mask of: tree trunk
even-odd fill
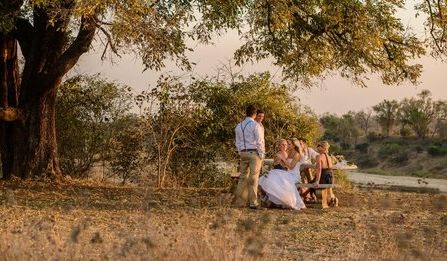
[[[55,120],[55,110],[56,92],[57,88],[54,88],[40,97],[33,97],[22,110],[21,118],[17,121],[12,123],[12,126],[8,130],[6,138],[13,144],[12,148],[4,158],[10,161],[6,163],[10,166],[10,173],[6,172],[4,177],[17,176],[22,178],[37,177],[46,177],[57,181],[62,178],[57,151]]]
[[[8,108],[15,107],[18,105],[18,98],[20,82],[18,61],[17,56],[17,41],[11,37],[1,34],[0,35],[0,84],[1,88],[0,97],[0,107],[3,109],[0,121],[0,150],[2,166],[2,178],[5,179],[10,178],[12,168],[13,156],[13,152],[15,147],[10,135],[9,135],[12,131],[14,124],[15,123],[8,121],[17,118],[6,115]]]
[[[59,166],[57,152],[55,128],[55,106],[57,87],[61,80],[48,83],[50,91],[39,95],[35,94],[27,95],[26,100],[20,99],[19,105],[19,88],[20,84],[19,69],[17,55],[17,41],[11,37],[0,35],[1,56],[0,73],[1,90],[0,99],[2,108],[18,108],[19,114],[18,118],[13,121],[8,121],[4,119],[0,119],[0,149],[2,164],[2,179],[8,179],[12,176],[17,176],[23,178],[38,176],[46,176],[54,180],[62,178]]]

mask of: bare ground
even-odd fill
[[[276,209],[253,210],[230,207],[231,196],[226,189],[164,189],[106,186],[73,182],[58,186],[20,181],[0,184],[0,260],[207,260],[238,260],[243,259],[290,260],[316,258],[335,260],[363,260],[367,259],[410,260],[445,260],[447,256],[447,199],[446,195],[351,189],[337,191],[341,207],[322,211],[316,204],[303,211]]]

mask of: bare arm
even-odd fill
[[[282,166],[287,168],[288,167],[286,162],[287,158],[280,152],[276,153],[276,154],[274,158],[273,165],[280,164]]]
[[[291,162],[289,163],[288,164],[286,160],[285,162],[286,166],[289,168],[287,169],[293,169],[296,165],[301,159],[301,155],[298,153],[296,153],[293,157]]]
[[[316,170],[315,185],[318,186],[320,180],[322,167],[321,162],[321,155],[318,155],[316,158]]]

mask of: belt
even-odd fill
[[[253,152],[257,151],[257,149],[242,149],[241,152]]]

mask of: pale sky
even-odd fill
[[[437,61],[430,57],[424,57],[419,62],[424,65],[422,76],[419,80],[420,84],[416,86],[407,83],[397,86],[389,86],[383,85],[378,77],[371,76],[366,89],[354,85],[349,81],[337,76],[321,81],[319,85],[309,90],[299,90],[295,93],[300,99],[300,103],[308,106],[319,115],[328,112],[342,114],[352,110],[359,110],[369,108],[385,99],[401,99],[414,96],[426,88],[431,91],[434,99],[447,99],[446,77],[447,71],[447,64]],[[85,73],[89,74],[100,73],[104,77],[132,87],[138,92],[147,89],[154,84],[161,73],[167,73],[171,72],[175,75],[182,74],[173,63],[167,62],[166,68],[160,72],[156,72],[148,70],[143,72],[143,67],[140,60],[129,55],[115,59],[114,65],[108,61],[101,62],[100,57],[102,50],[98,49],[82,56],[77,66],[72,73]],[[204,46],[200,45],[194,46],[194,52],[188,57],[197,64],[192,73],[201,76],[208,75],[215,76],[217,68],[227,64],[232,57],[234,52],[241,44],[236,33],[231,32],[226,35],[214,40],[214,45]],[[276,79],[280,79],[280,70],[266,62],[258,64],[246,64],[243,69],[244,74],[269,70]],[[412,24],[416,21],[413,15],[403,14],[404,24]]]

